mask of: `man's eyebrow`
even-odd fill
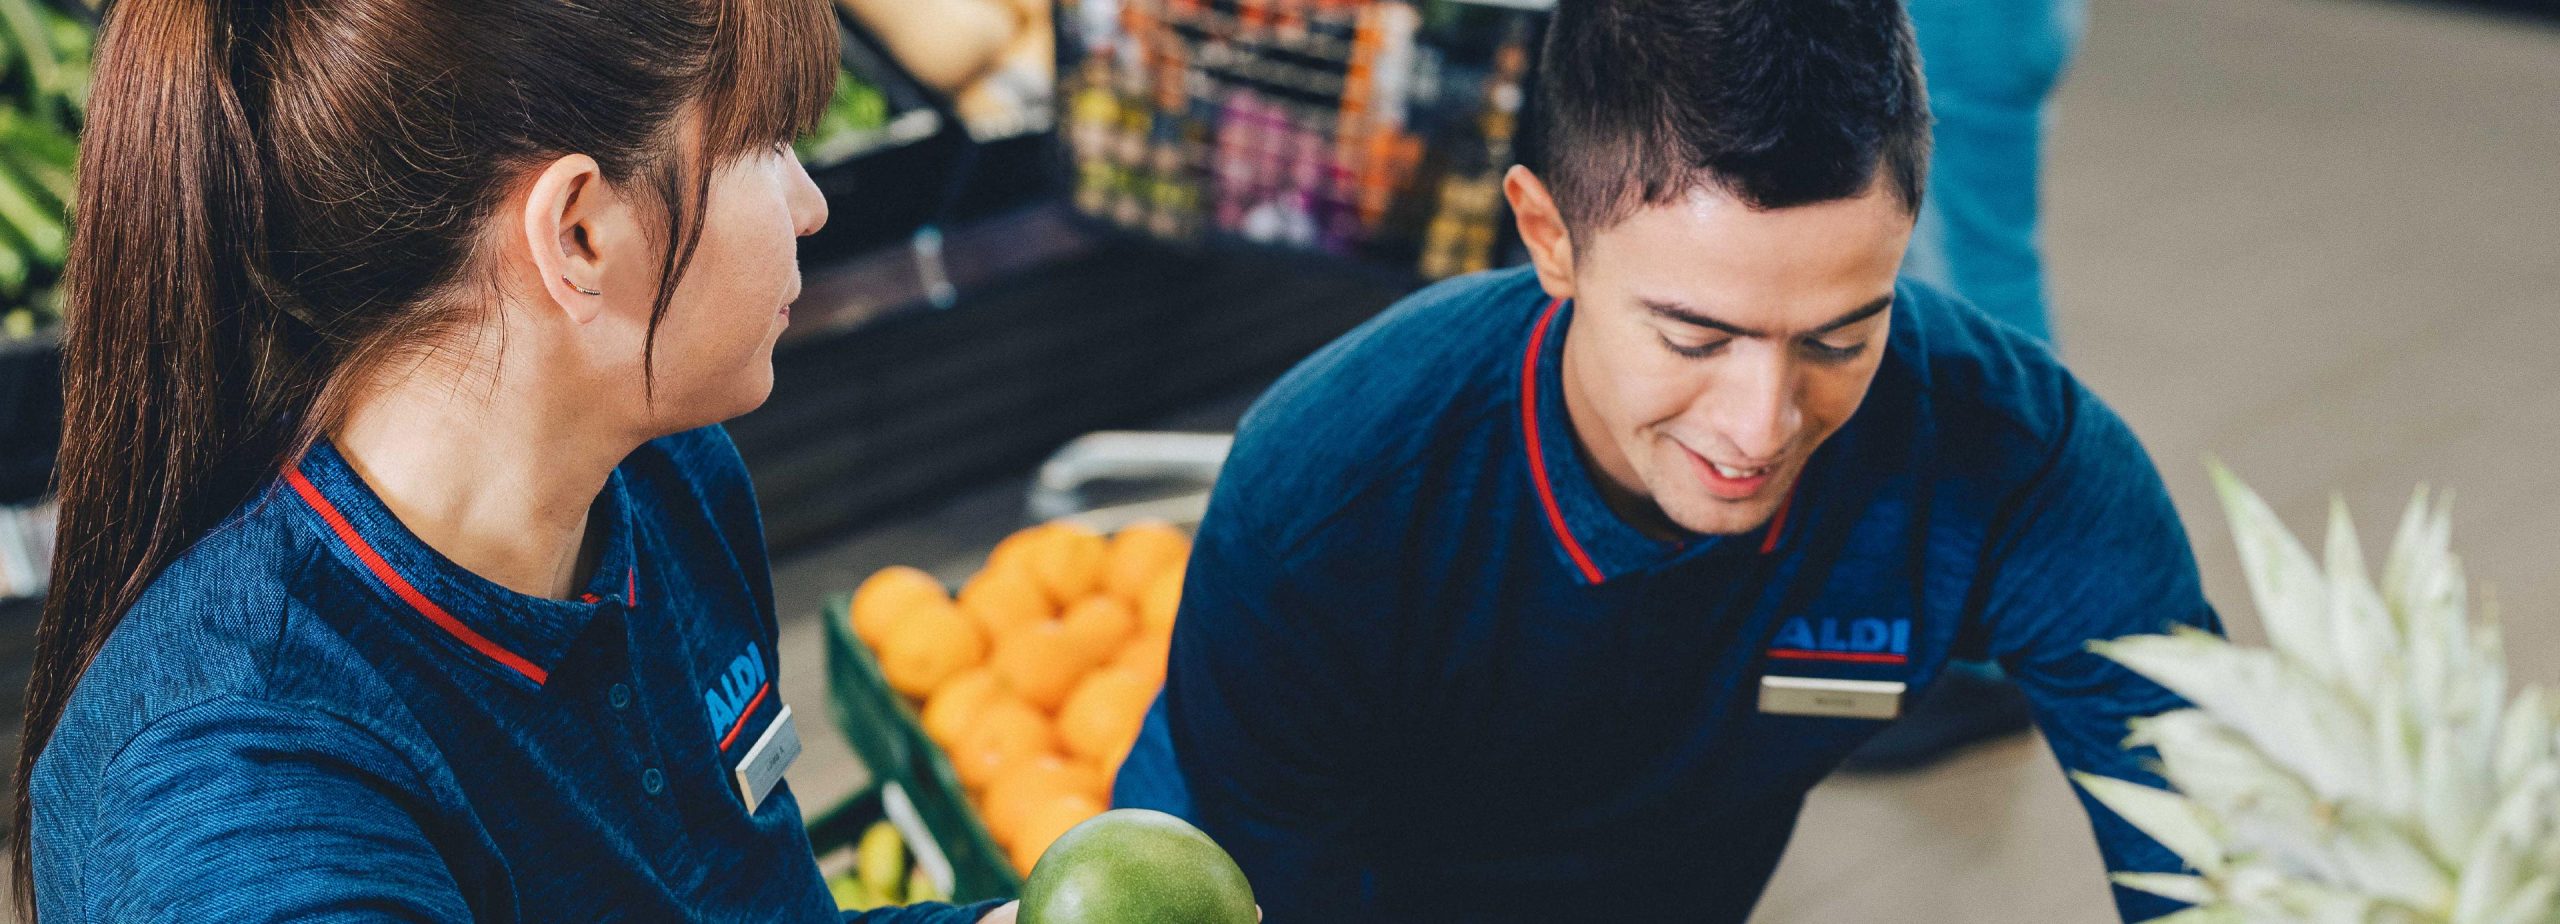
[[[1764,333],[1722,321],[1697,309],[1680,303],[1643,298],[1642,303],[1649,312],[1663,319],[1718,331],[1735,336],[1753,338],[1765,337]]]
[[[1890,308],[1894,300],[1893,294],[1888,293],[1836,319],[1818,327],[1811,331],[1811,335],[1817,336],[1837,331],[1875,316]]]
[[[1744,327],[1721,320],[1699,309],[1676,302],[1642,298],[1642,303],[1649,312],[1663,319],[1721,332],[1738,337],[1759,338],[1767,336],[1766,332]],[[1810,331],[1806,336],[1821,336],[1864,321],[1889,309],[1893,303],[1893,295],[1886,294]]]

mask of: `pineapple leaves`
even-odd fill
[[[2282,525],[2274,510],[2227,469],[2211,467],[2269,648],[2246,648],[2195,630],[2093,643],[2090,648],[2180,695],[2194,707],[2131,721],[2126,745],[2154,747],[2169,790],[2085,775],[2074,778],[2085,791],[2184,859],[2198,874],[2120,873],[2117,884],[2193,904],[2160,924],[2395,922],[2411,924],[2560,924],[2560,698],[2539,686],[2510,691],[2498,624],[2486,606],[2474,614],[2459,559],[2452,553],[2449,503],[2416,491],[2395,533],[2377,585],[2343,501],[2332,501],[2319,558]]]

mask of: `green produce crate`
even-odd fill
[[[1018,896],[1023,881],[973,811],[947,757],[922,731],[917,715],[887,683],[869,649],[851,633],[848,594],[831,598],[824,612],[831,703],[836,721],[853,750],[873,772],[878,784],[810,825],[811,837],[821,856],[856,839],[872,821],[885,816],[895,822],[923,865],[940,881],[937,863],[949,868],[950,895],[961,903]]]

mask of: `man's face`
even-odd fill
[[[1912,214],[1879,183],[1859,197],[1758,212],[1722,191],[1699,190],[1672,204],[1643,207],[1624,220],[1564,243],[1561,261],[1541,253],[1540,271],[1550,293],[1575,299],[1563,357],[1563,389],[1579,444],[1600,474],[1613,507],[1647,530],[1733,535],[1763,526],[1788,497],[1814,451],[1856,412],[1879,364],[1889,329],[1894,279],[1913,227]]]

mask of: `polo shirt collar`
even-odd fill
[[[452,642],[449,653],[539,689],[592,618],[609,607],[635,607],[638,588],[632,502],[619,469],[611,474],[598,501],[605,508],[593,522],[604,530],[600,563],[581,594],[570,600],[547,599],[513,591],[460,567],[420,540],[395,517],[333,446],[323,439],[283,476],[293,501],[304,506],[326,545],[396,612],[423,620],[425,636]]]
[[[1749,534],[1734,536],[1695,535],[1671,542],[1647,536],[1612,510],[1598,488],[1597,475],[1583,459],[1564,399],[1561,363],[1573,305],[1554,298],[1523,335],[1520,387],[1522,427],[1534,497],[1560,557],[1583,584],[1597,584],[1710,555],[1775,552],[1784,534],[1786,518],[1795,498],[1791,496],[1768,525]]]

